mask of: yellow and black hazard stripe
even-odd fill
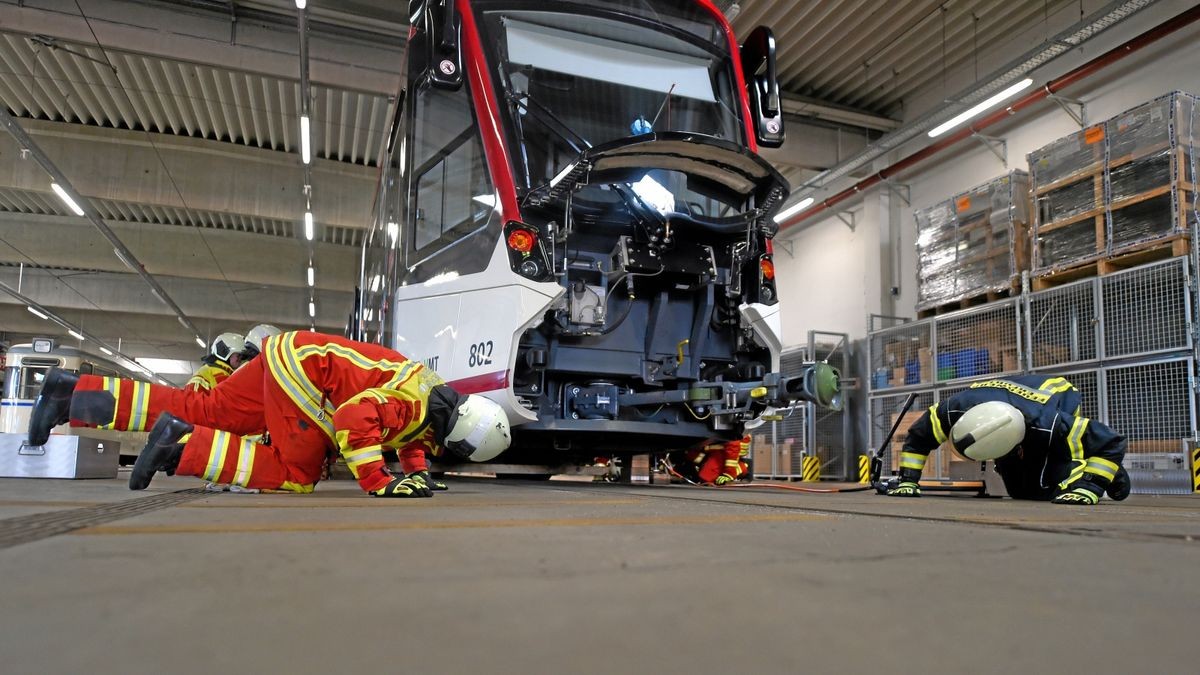
[[[804,482],[818,482],[820,479],[820,460],[817,456],[811,455],[806,455],[802,457],[801,473],[802,475],[801,480]]]
[[[1192,460],[1193,478],[1194,492],[1200,493],[1200,447],[1195,447],[1192,452]]]
[[[858,482],[862,484],[869,484],[870,480],[870,457],[864,454],[858,455]]]

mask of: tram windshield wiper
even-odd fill
[[[577,153],[582,153],[585,149],[589,149],[593,146],[586,138],[577,132],[550,109],[533,97],[531,93],[513,91],[508,94],[509,99],[514,105],[523,109],[528,113],[532,113],[537,120],[546,128],[557,135]]]

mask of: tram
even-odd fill
[[[461,392],[484,394],[504,406],[513,423],[514,444],[498,461],[545,464],[602,453],[666,452],[709,440],[737,438],[766,414],[804,402],[840,406],[839,373],[826,363],[810,363],[791,378],[779,375],[780,322],[772,243],[777,227],[773,217],[790,192],[787,182],[756,150],[781,145],[785,135],[775,72],[774,39],[769,28],[759,27],[739,46],[724,15],[708,0],[589,0],[585,3],[508,0],[429,0],[412,2],[403,81],[380,174],[374,220],[364,244],[358,300],[348,329],[352,337],[387,345],[433,368]]]
[[[0,433],[27,434],[30,416],[34,402],[41,390],[42,382],[50,368],[56,367],[76,373],[137,379],[143,377],[133,373],[114,362],[72,347],[60,346],[50,339],[40,339],[32,343],[13,345],[6,353],[2,394],[0,398]],[[54,428],[51,433],[64,434],[76,434],[82,432],[91,437],[120,442],[122,456],[135,457],[145,443],[149,433],[102,430],[90,428],[79,430],[65,424]]]

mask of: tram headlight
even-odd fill
[[[544,243],[536,227],[517,221],[509,221],[504,228],[504,241],[507,247],[512,270],[523,277],[536,281],[548,281],[550,267]]]

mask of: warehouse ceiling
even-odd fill
[[[301,90],[294,0],[0,0],[0,102],[207,338],[265,320],[285,327],[308,327],[307,246],[300,232],[306,200],[297,131]],[[829,167],[897,125],[912,97],[1016,30],[1080,0],[835,0],[722,2],[716,4],[731,15],[738,35],[764,23],[774,28],[779,47],[780,79],[792,117],[788,145],[767,155],[793,183]],[[308,0],[313,101],[312,208],[316,223],[316,327],[340,334],[351,306],[360,246],[374,199],[376,168],[398,88],[407,3],[396,0]],[[200,354],[191,334],[88,221],[73,215],[51,191],[49,178],[8,134],[0,134],[0,280],[59,315],[134,356],[195,360]],[[17,342],[36,334],[66,334],[0,293],[0,341]]]

